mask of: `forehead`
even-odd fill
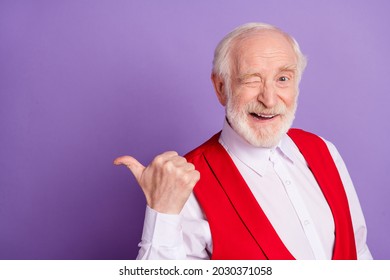
[[[285,35],[273,30],[263,30],[252,34],[237,39],[237,40],[233,46],[232,53],[232,57],[233,69],[240,72],[244,71],[253,70],[265,71],[270,70],[279,69],[287,66],[292,67],[296,66],[297,62],[297,57],[290,42]]]

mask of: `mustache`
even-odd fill
[[[287,113],[287,107],[282,103],[278,103],[273,107],[272,108],[268,108],[261,103],[259,102],[251,102],[247,104],[246,103],[245,110],[249,113],[253,113],[267,115],[279,115],[277,114],[283,115]]]

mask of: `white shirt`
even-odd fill
[[[284,135],[279,144],[274,148],[257,148],[249,144],[234,131],[225,120],[219,141],[229,154],[238,169],[261,207],[286,247],[296,259],[331,259],[334,245],[334,224],[332,214],[319,186],[301,154],[295,144],[288,135]],[[209,259],[212,252],[212,241],[208,221],[195,197],[192,193],[179,216],[159,213],[147,206],[142,239],[137,259]],[[339,171],[348,199],[355,236],[358,259],[373,259],[366,243],[367,231],[363,214],[353,184],[343,161],[334,145],[326,141],[327,146]]]

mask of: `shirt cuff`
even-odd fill
[[[152,243],[156,246],[173,247],[180,246],[183,241],[181,226],[181,215],[166,214],[160,213],[151,208],[148,205],[146,208],[144,225],[142,237],[143,241],[148,243]]]

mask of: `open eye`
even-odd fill
[[[291,79],[286,76],[282,76],[278,78],[278,81],[285,82],[289,81]]]

